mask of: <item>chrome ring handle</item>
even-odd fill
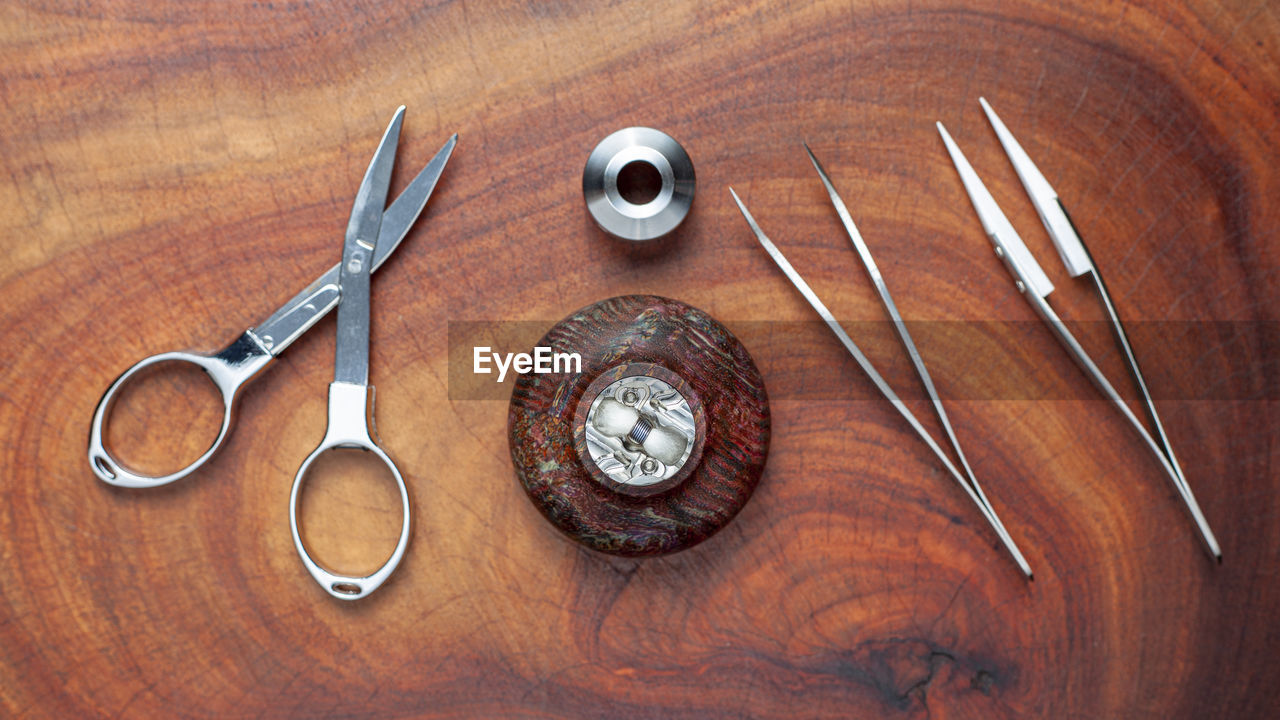
[[[272,359],[272,355],[250,330],[226,348],[213,356],[181,352],[166,352],[143,359],[127,370],[112,383],[99,401],[92,420],[88,448],[88,458],[91,469],[100,480],[114,486],[130,488],[149,488],[161,486],[186,477],[199,468],[217,452],[229,432],[238,391]],[[104,440],[106,423],[119,392],[135,375],[148,368],[168,362],[180,362],[195,365],[207,374],[220,392],[224,407],[223,419],[217,437],[206,451],[190,464],[174,472],[159,476],[151,476],[128,468],[107,449]]]
[[[296,475],[291,489],[289,515],[292,538],[301,560],[313,579],[334,598],[351,601],[365,597],[379,588],[397,568],[407,548],[410,535],[410,502],[405,482],[395,463],[370,437],[367,419],[371,411],[371,387],[343,382],[335,382],[330,384],[328,426],[322,443],[304,460]],[[318,564],[308,552],[301,538],[298,516],[298,502],[302,485],[312,463],[326,451],[339,448],[361,449],[372,453],[390,470],[399,491],[402,505],[402,527],[395,549],[382,566],[365,576],[347,576],[331,572]]]

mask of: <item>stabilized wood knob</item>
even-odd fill
[[[517,477],[537,509],[564,534],[597,551],[626,556],[657,555],[681,550],[705,540],[729,522],[750,498],[764,468],[770,435],[769,407],[763,380],[745,348],[725,327],[703,312],[678,301],[654,296],[624,296],[602,301],[575,312],[551,328],[537,345],[582,355],[581,373],[524,374],[516,382],[509,410],[510,447]]]

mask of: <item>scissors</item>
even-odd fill
[[[376,590],[397,567],[409,542],[410,506],[406,484],[397,466],[370,436],[374,391],[368,384],[370,308],[370,274],[395,250],[426,204],[457,142],[455,133],[391,206],[384,211],[405,108],[399,107],[386,131],[360,185],[345,236],[341,261],[259,325],[249,329],[226,348],[212,356],[180,352],[161,353],[138,362],[112,383],[98,404],[91,427],[89,457],[91,467],[100,480],[116,486],[138,488],[161,486],[189,475],[215,455],[227,435],[240,389],[332,308],[338,306],[334,383],[330,384],[327,430],[318,447],[304,460],[295,477],[290,496],[290,527],[296,550],[309,573],[330,595],[347,601],[364,597]],[[366,450],[389,470],[399,490],[402,507],[401,533],[395,548],[383,565],[366,576],[343,576],[322,567],[309,554],[300,535],[297,510],[300,491],[312,463],[327,451],[339,448]],[[164,476],[147,476],[124,467],[103,445],[104,427],[119,389],[144,368],[167,362],[190,363],[205,371],[220,391],[224,407],[223,423],[211,447],[187,467]]]
[[[1109,293],[1093,259],[1073,226],[1059,197],[985,99],[979,98],[984,110],[1070,274],[1074,277],[1089,273],[1107,312],[1115,338],[1122,349],[1129,372],[1139,386],[1147,414],[1157,432],[1158,441],[1151,436],[1046,300],[1054,287],[942,124],[937,122],[937,127],[984,229],[994,245],[994,250],[1014,278],[1016,287],[1091,381],[1123,415],[1155,457],[1179,494],[1198,531],[1206,551],[1220,563],[1222,559],[1220,547],[1202,512],[1174,454]]]
[[[936,456],[989,523],[1026,578],[1033,579],[1032,569],[991,505],[964,456],[930,376],[891,296],[875,261],[826,173],[806,144],[806,152],[818,173],[849,236],[882,300],[929,396],[965,471],[963,476],[931,435],[873,365],[810,287],[763,231],[732,188],[730,192],[751,229],[768,254],[829,327],[882,394],[889,401]]]
[[[262,322],[247,330],[224,349],[211,355],[182,352],[166,352],[150,356],[138,362],[113,381],[99,401],[92,420],[88,450],[89,464],[96,476],[105,483],[126,488],[148,488],[161,486],[186,477],[209,461],[221,447],[228,434],[241,390],[290,345],[337,305],[341,297],[340,265],[334,265]],[[187,466],[168,474],[152,476],[130,469],[110,452],[104,443],[106,425],[119,392],[139,373],[154,366],[173,362],[193,365],[205,372],[220,392],[224,410],[220,430],[209,448]],[[370,268],[377,269],[394,251],[417,219],[433,191],[456,144],[455,133],[385,212],[376,235]],[[387,131],[393,135],[389,153],[393,159],[404,110],[401,106]]]

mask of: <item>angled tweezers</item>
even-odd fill
[[[1015,279],[1015,286],[1097,388],[1114,404],[1155,456],[1174,485],[1198,530],[1207,552],[1220,562],[1221,551],[1174,454],[1109,293],[1093,260],[1070,220],[1056,193],[984,98],[979,100],[1070,274],[1074,277],[1089,274],[1107,312],[1115,338],[1122,349],[1130,373],[1141,391],[1145,408],[1159,439],[1152,437],[1048,303],[1047,298],[1054,288],[1051,282],[1009,222],[942,124],[936,124],[939,132],[994,249]]]
[[[1031,568],[995,512],[977,480],[959,444],[931,378],[892,298],[877,266],[842,200],[811,150],[805,144],[805,149],[827,190],[833,204],[894,325],[931,400],[952,446],[964,469],[963,475],[873,365],[804,280],[765,234],[731,187],[730,192],[757,239],[782,271],[826,323],[878,389],[891,403],[932,451],[981,512],[1027,578],[1033,579]]]

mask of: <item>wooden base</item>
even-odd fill
[[[726,525],[751,497],[765,465],[770,435],[770,414],[762,377],[743,345],[726,328],[705,313],[680,302],[654,296],[632,295],[602,301],[577,311],[553,327],[538,344],[559,352],[576,352],[582,356],[582,373],[527,374],[520,377],[513,391],[508,422],[512,458],[520,484],[544,516],[569,537],[597,551],[624,556],[658,555],[679,551],[701,542]],[[651,363],[668,369],[684,380],[702,405],[705,433],[700,457],[684,481],[662,494],[636,498],[611,490],[592,475],[575,443],[575,429],[585,416],[578,404],[593,399],[585,391],[604,374],[627,362]]]

